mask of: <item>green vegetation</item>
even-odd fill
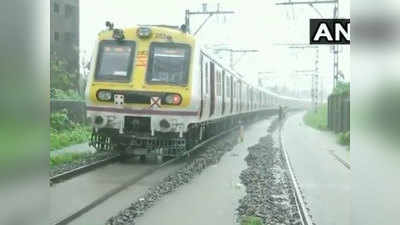
[[[63,111],[52,113],[50,117],[50,150],[59,149],[70,145],[84,142],[88,140],[90,136],[91,132],[91,128],[87,126],[80,124],[72,122],[68,117],[68,112],[64,109]]]
[[[53,156],[50,157],[50,161],[49,162],[51,167],[59,165],[66,163],[72,162],[86,157],[90,155],[92,153],[85,152],[83,153],[68,153],[60,154]]]
[[[50,99],[75,100],[83,100],[82,91],[80,88],[80,80],[79,76],[78,71],[70,71],[72,66],[68,64],[67,60],[56,56],[52,53],[50,63]]]
[[[350,133],[349,131],[347,132],[343,132],[338,134],[338,142],[339,144],[349,146],[350,144]]]
[[[70,130],[58,131],[55,129],[51,129],[50,134],[50,149],[53,150],[58,149],[69,146],[73,144],[77,144],[85,142],[89,140],[91,133],[91,128],[89,127],[81,126],[79,125]]]
[[[332,94],[335,95],[345,95],[349,96],[350,94],[350,83],[348,82],[338,81],[336,85],[335,89],[334,89]]]
[[[306,113],[303,119],[306,125],[307,125],[316,129],[321,130],[327,130],[327,105],[325,104],[321,106],[315,111],[311,110]]]
[[[79,80],[78,78],[79,76],[77,72],[70,72],[70,67],[71,67],[65,59],[60,58],[53,54],[51,55],[50,66],[50,87],[55,89],[68,90],[72,89],[78,91],[79,89]]]
[[[80,94],[76,91],[72,89],[67,90],[65,91],[61,89],[52,88],[50,91],[50,97],[51,99],[60,100],[73,100],[82,101],[84,100],[83,96],[79,95]]]
[[[258,217],[254,216],[248,216],[244,217],[241,221],[241,225],[263,225],[262,219]]]

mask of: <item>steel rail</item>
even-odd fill
[[[311,218],[307,209],[303,198],[299,187],[296,180],[292,167],[292,166],[287,153],[285,149],[283,140],[282,135],[282,126],[283,122],[281,122],[279,129],[279,135],[280,149],[283,155],[284,160],[287,166],[288,171],[290,180],[294,189],[294,195],[297,207],[301,221],[302,225],[313,225]]]
[[[116,156],[109,157],[105,159],[90,163],[90,164],[82,166],[76,168],[51,177],[50,178],[50,185],[52,185],[68,179],[73,177],[87,172],[100,167],[116,161],[119,160],[120,156],[116,154]]]
[[[210,138],[194,146],[193,148],[181,155],[168,161],[147,170],[142,174],[138,176],[107,192],[102,196],[83,207],[71,214],[57,221],[52,225],[65,225],[69,223],[79,217],[101,204],[111,197],[115,195],[129,187],[133,185],[145,177],[150,175],[162,168],[163,168],[184,157],[189,155],[196,150],[205,145],[233,131],[238,129],[237,126],[225,131],[218,135]]]

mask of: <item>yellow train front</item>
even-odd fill
[[[86,91],[87,111],[87,116],[94,128],[90,144],[99,150],[124,149],[134,148],[137,154],[147,154],[149,150],[156,149],[160,151],[164,150],[163,155],[173,155],[184,150],[186,146],[184,135],[187,131],[189,123],[197,119],[199,112],[198,105],[191,92],[198,91],[192,89],[192,61],[195,56],[194,52],[195,44],[193,36],[176,28],[157,26],[137,27],[122,30],[113,28],[99,33],[98,42],[91,65],[91,72]],[[171,148],[175,152],[167,152]]]
[[[201,49],[193,36],[178,27],[160,26],[151,26],[135,27],[122,30],[109,26],[109,29],[100,33],[91,64],[91,72],[86,91],[87,115],[94,128],[90,144],[99,150],[118,150],[139,155],[157,154],[159,156],[175,156],[183,153],[194,145],[233,127],[276,112],[278,105],[289,104],[288,100],[248,82],[244,77],[223,64],[205,49]],[[290,104],[296,101],[290,100]]]

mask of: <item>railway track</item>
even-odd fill
[[[52,223],[54,225],[63,225],[68,224],[72,221],[87,213],[92,209],[98,206],[115,195],[135,184],[144,178],[154,173],[159,170],[168,166],[175,162],[176,162],[184,157],[188,156],[200,148],[230,133],[235,130],[238,130],[238,127],[235,127],[226,131],[225,131],[218,135],[208,139],[203,142],[198,144],[188,151],[179,157],[177,157],[163,163],[147,169],[140,174],[106,192],[99,197],[82,207],[78,209],[66,216]],[[62,175],[70,178],[73,174],[69,175]],[[80,174],[79,169],[76,173]],[[62,180],[61,178],[57,178],[58,180]],[[98,168],[98,166],[93,168]]]
[[[62,181],[64,181],[78,175],[80,175],[87,172],[106,165],[117,161],[120,159],[120,155],[114,155],[116,156],[112,156],[105,159],[90,163],[90,164],[82,166],[76,168],[53,176],[49,178],[50,184],[51,186]]]
[[[309,214],[309,210],[307,209],[306,204],[303,198],[303,196],[296,179],[295,175],[293,171],[292,166],[287,153],[283,142],[282,133],[282,126],[280,126],[279,131],[279,136],[280,148],[282,152],[284,163],[285,161],[289,174],[289,178],[294,190],[293,193],[296,203],[296,205],[300,219],[302,225],[312,225],[314,224],[311,219],[311,215]]]

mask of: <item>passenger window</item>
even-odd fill
[[[216,82],[217,90],[217,96],[221,96],[221,74],[218,70],[217,72],[217,84]]]
[[[231,90],[230,77],[227,76],[226,79],[226,93],[227,97],[230,97],[231,93]]]

